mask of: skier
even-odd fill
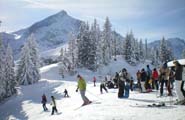
[[[64,97],[69,97],[67,89],[65,89],[64,92]]]
[[[58,111],[56,107],[56,102],[54,96],[51,96],[51,100],[52,110],[51,116],[52,114],[53,116],[54,112],[58,113]]]
[[[46,107],[47,99],[45,94],[43,94],[42,97],[42,102],[41,100],[44,111],[47,111],[49,109]]]
[[[119,87],[118,93],[118,97],[121,98],[125,96],[125,95],[124,91],[125,92],[125,82],[129,82],[130,80],[130,75],[124,67],[120,73],[119,74],[118,88]],[[127,91],[126,93],[127,94],[129,94],[129,92]],[[126,90],[129,90],[127,89],[126,89]]]
[[[147,78],[145,83],[146,87],[146,89],[151,89],[151,87],[149,83],[150,79],[151,79],[152,71],[149,66],[150,65],[147,65],[147,69],[146,72]]]
[[[94,75],[93,79],[94,87],[96,86],[96,77]]]
[[[141,88],[141,73],[139,69],[136,74],[137,80],[137,84],[138,88],[142,89]]]
[[[152,74],[152,78],[155,84],[156,90],[160,89],[159,88],[158,78],[159,76],[157,71],[156,68],[154,68]]]
[[[168,67],[167,66],[167,62],[165,62],[162,67],[161,67],[159,71],[160,73],[160,84],[161,82],[160,89],[160,96],[163,96],[163,91],[164,83],[168,84],[165,82],[168,81],[169,71]],[[168,94],[172,93],[171,92],[171,91],[172,90],[168,91]],[[166,86],[167,86],[167,85],[166,84]]]
[[[86,88],[86,81],[79,75],[77,75],[78,81],[78,83],[76,91],[77,93],[79,88],[82,99],[84,103],[83,102],[82,106],[92,103],[92,101],[91,101],[85,96]]]
[[[145,85],[147,77],[144,67],[141,71],[141,92],[146,92],[146,88]]]
[[[109,91],[107,90],[105,84],[105,80],[102,80],[100,86],[100,90],[101,94],[103,94],[103,90],[101,89],[103,89],[107,92]]]
[[[181,89],[182,84],[183,86],[182,81],[182,77],[183,67],[184,66],[180,65],[181,64],[177,61],[172,62],[175,64],[175,88],[177,95],[179,101],[183,101],[184,99],[183,93],[185,95],[184,91],[185,90]]]

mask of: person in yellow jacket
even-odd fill
[[[82,105],[83,106],[91,103],[93,101],[91,101],[85,96],[86,88],[86,81],[79,75],[77,75],[78,81],[78,83],[76,91],[77,93],[79,88],[82,99],[84,102]]]

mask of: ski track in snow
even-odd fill
[[[88,71],[78,71],[88,81],[86,95],[90,100],[95,101],[100,104],[91,104],[80,108],[82,101],[79,92],[75,92],[77,83],[76,76],[67,76],[63,80],[58,73],[58,64],[54,64],[41,68],[41,73],[42,79],[36,84],[31,85],[27,86],[21,86],[17,88],[18,92],[18,96],[13,96],[5,102],[0,104],[0,120],[28,120],[52,120],[89,120],[143,120],[147,119],[154,120],[184,120],[185,116],[185,106],[173,105],[169,102],[176,99],[176,97],[157,97],[158,93],[157,92],[145,93],[140,93],[136,91],[130,93],[130,97],[127,99],[117,99],[117,89],[108,89],[108,93],[104,92],[103,94],[100,94],[99,87],[100,83],[97,83],[96,87],[93,86],[92,79],[93,75],[98,75],[98,73],[92,73]],[[57,108],[60,114],[51,115],[50,97],[51,95],[55,96],[56,100]],[[48,101],[47,106],[49,111],[45,112],[43,111],[41,101],[41,97],[44,92],[47,97]],[[166,107],[154,108],[146,107],[149,104],[158,103],[162,101],[166,101]],[[66,98],[63,97],[63,93],[65,88],[67,89],[70,97]],[[103,67],[102,74],[103,74],[110,70],[111,64],[107,69]],[[136,69],[130,67],[130,72],[135,74]],[[113,64],[118,68],[120,63],[118,60],[118,64]],[[124,66],[120,66],[120,68],[126,66],[127,69],[129,67],[126,63]],[[139,65],[138,68],[140,68],[145,65]],[[114,69],[111,69],[114,73]]]

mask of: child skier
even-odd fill
[[[64,92],[64,97],[69,97],[67,89],[65,89]]]

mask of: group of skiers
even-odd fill
[[[50,105],[52,106],[52,111],[51,115],[53,115],[55,112],[58,113],[58,111],[56,107],[56,101],[54,96],[51,96],[51,101]],[[41,101],[44,111],[47,111],[49,109],[46,107],[47,99],[45,94],[43,94],[42,97],[42,101]]]
[[[141,92],[148,92],[152,91],[152,89],[160,90],[160,96],[163,96],[164,94],[164,87],[165,85],[168,94],[166,95],[171,96],[173,96],[172,91],[173,88],[174,90],[174,81],[175,83],[175,89],[177,96],[180,102],[181,101],[185,99],[185,93],[184,86],[185,76],[183,79],[183,72],[185,72],[185,68],[183,71],[183,66],[177,61],[172,62],[174,63],[175,67],[169,68],[168,69],[167,62],[166,62],[157,70],[155,67],[152,71],[149,66],[148,64],[147,67],[146,72],[144,68],[140,71],[139,69],[137,73],[136,73],[138,84],[140,88]]]
[[[185,99],[185,92],[184,88],[185,76],[185,67],[182,66],[178,61],[174,61],[175,67],[169,68],[168,69],[167,62],[165,62],[159,69],[153,68],[155,69],[151,70],[149,65],[146,66],[146,71],[143,67],[140,72],[140,70],[138,70],[136,74],[137,78],[137,84],[134,84],[134,82],[133,78],[127,70],[128,69],[124,68],[119,72],[116,72],[114,77],[112,78],[114,79],[109,78],[109,81],[107,75],[104,80],[101,81],[100,86],[100,93],[103,93],[103,88],[107,93],[108,91],[106,87],[111,88],[118,88],[118,98],[128,98],[129,96],[129,90],[133,91],[136,85],[140,90],[140,92],[145,93],[151,92],[153,89],[160,90],[160,96],[164,96],[164,86],[165,86],[167,90],[168,96],[173,96],[172,91],[175,87],[176,92],[179,101],[184,101]],[[84,78],[80,75],[78,73],[77,77],[78,81],[76,92],[80,91],[81,99],[82,97],[83,102],[82,106],[92,103],[85,95],[86,91],[86,82]],[[52,114],[51,112],[52,116],[56,111],[57,114],[56,102],[54,96],[51,96]],[[42,103],[44,111],[48,110],[47,106],[46,108],[47,99],[45,94],[43,94],[42,99]],[[64,97],[69,97],[67,89],[65,89],[64,92]],[[94,87],[96,87],[96,78],[94,75],[93,79]],[[174,88],[174,81],[175,82],[175,86]]]

